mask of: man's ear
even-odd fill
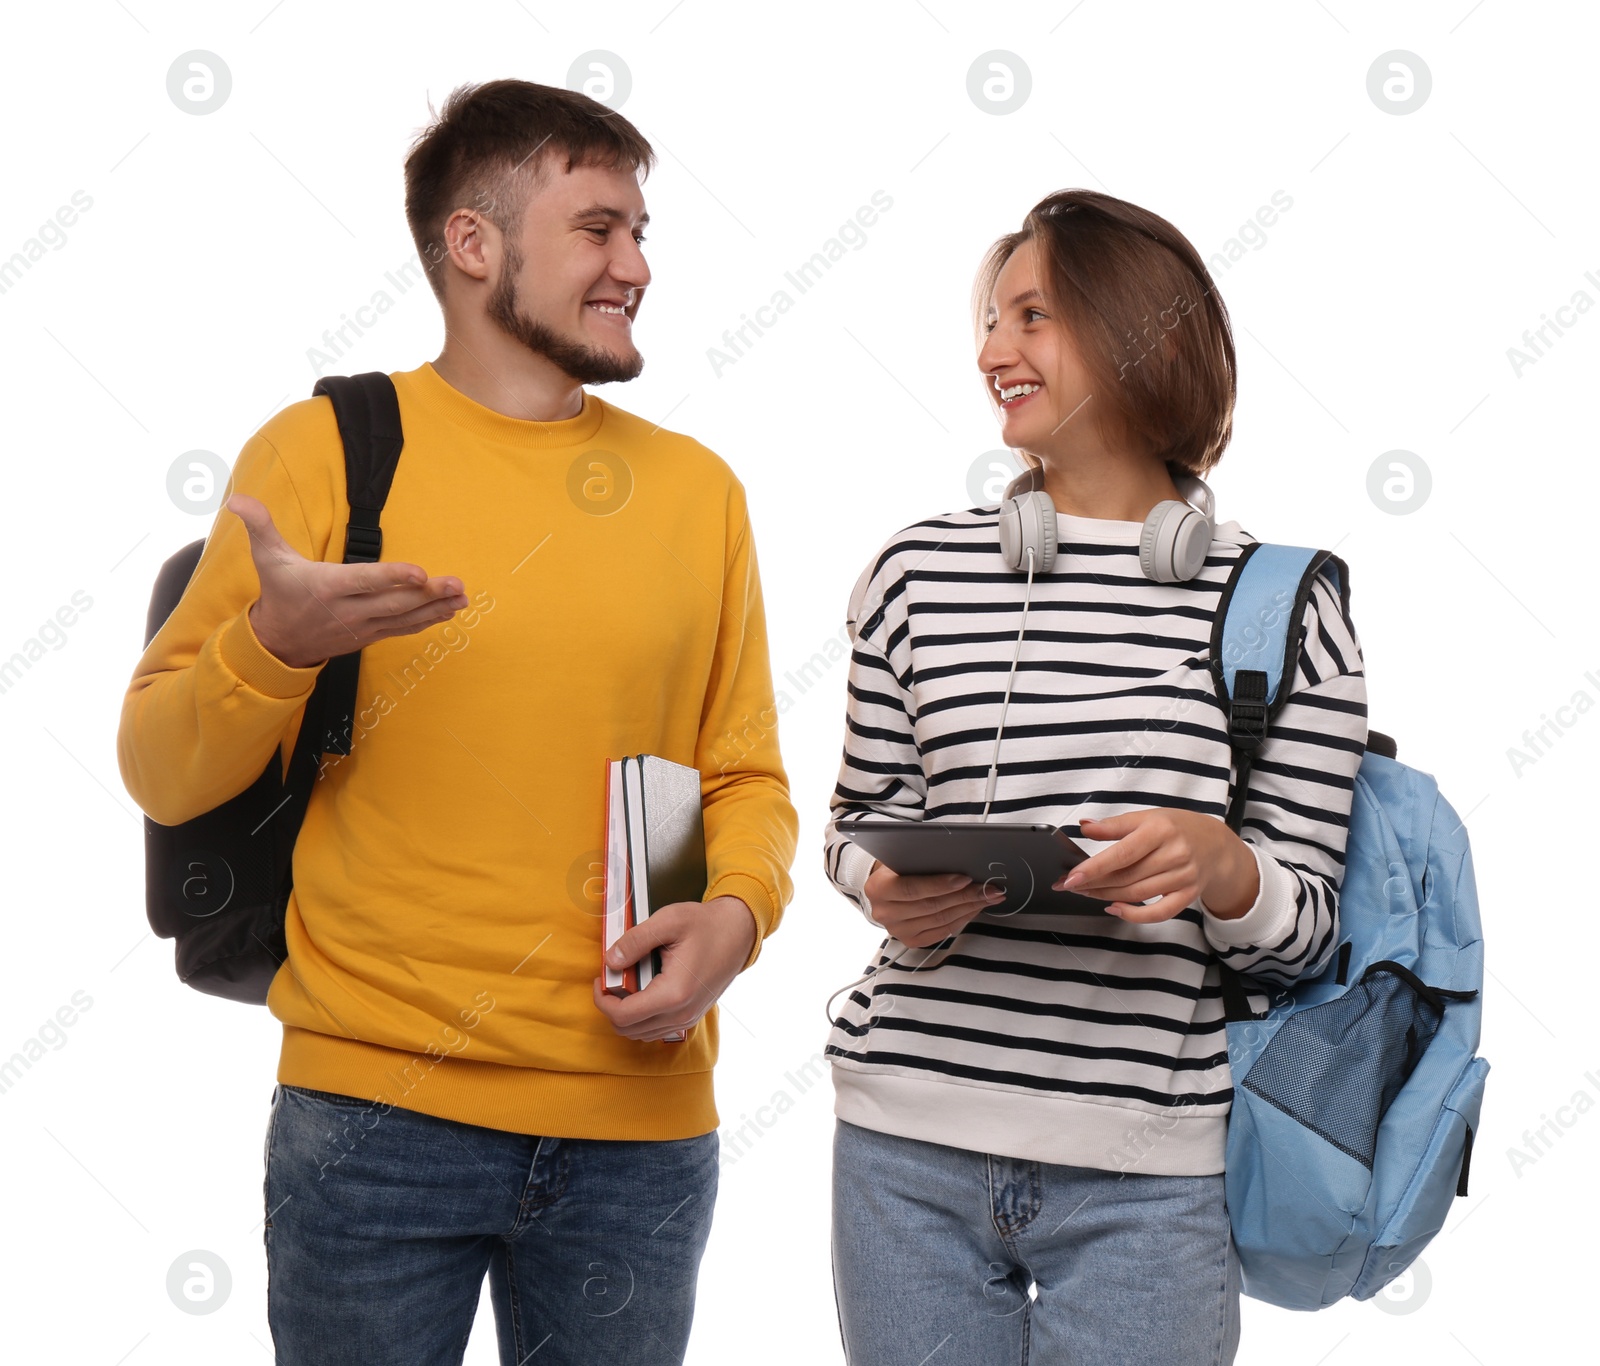
[[[441,257],[448,257],[450,264],[471,278],[481,281],[488,278],[490,269],[487,257],[491,233],[497,231],[485,216],[476,210],[459,208],[448,217],[442,229]]]

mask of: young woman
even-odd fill
[[[867,564],[850,601],[852,653],[843,762],[824,844],[828,876],[888,938],[836,1017],[827,1046],[836,1090],[833,1261],[841,1331],[850,1366],[1209,1365],[1233,1361],[1239,1337],[1239,1274],[1224,1198],[1224,1136],[1232,1092],[1217,960],[1269,983],[1319,971],[1333,951],[1353,781],[1367,734],[1361,648],[1337,586],[1320,575],[1303,616],[1305,646],[1290,697],[1261,747],[1249,779],[1241,838],[1226,825],[1231,753],[1210,673],[1210,634],[1221,591],[1248,536],[1235,521],[1213,526],[1204,475],[1229,442],[1236,381],[1228,314],[1191,242],[1158,215],[1102,194],[1070,190],[1047,197],[989,251],[973,293],[981,370],[1006,442],[1029,466],[1020,501],[934,516],[897,532]],[[850,839],[850,821],[865,816],[1057,824],[1090,852],[1071,889],[1113,904],[1097,915],[991,911],[1004,894],[957,876],[897,876]]]

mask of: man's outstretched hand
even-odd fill
[[[682,902],[665,905],[618,938],[607,955],[612,967],[620,969],[641,959],[650,948],[660,948],[661,971],[644,990],[621,999],[605,993],[601,977],[594,978],[593,989],[596,1005],[611,1021],[618,1034],[641,1041],[662,1040],[697,1023],[743,968],[755,943],[757,924],[748,906],[738,897],[723,896],[704,902]]]
[[[459,578],[430,578],[420,566],[406,563],[333,564],[309,560],[282,539],[265,505],[251,495],[235,494],[225,504],[247,527],[261,594],[249,610],[250,625],[261,645],[289,667],[305,668],[390,637],[415,634],[449,618],[468,603]]]

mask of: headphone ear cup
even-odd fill
[[[1183,521],[1177,530],[1173,556],[1173,567],[1177,578],[1187,581],[1195,578],[1203,567],[1213,539],[1213,526],[1210,518],[1199,512],[1191,512]]]
[[[1049,494],[1041,490],[1031,495],[1037,507],[1041,534],[1039,554],[1034,569],[1035,573],[1048,572],[1053,565],[1058,545],[1058,525],[1055,505]]]
[[[1008,567],[1023,573],[1028,569],[1027,552],[1031,547],[1035,553],[1034,573],[1048,572],[1053,563],[1057,547],[1057,528],[1055,506],[1048,493],[1038,490],[1002,501],[1000,508],[998,526],[1001,553]]]
[[[1169,519],[1175,510],[1184,506],[1174,500],[1163,500],[1152,509],[1142,525],[1139,548],[1140,568],[1146,578],[1158,582],[1171,582],[1170,557],[1167,546]]]
[[[1019,499],[1006,497],[1000,504],[997,526],[1000,552],[1007,567],[1013,570],[1017,569],[1022,552],[1021,544],[1020,513]]]
[[[1169,583],[1193,579],[1202,568],[1213,537],[1213,526],[1210,518],[1190,505],[1176,500],[1163,500],[1154,507],[1142,527],[1140,543],[1140,565],[1144,576],[1158,582]]]

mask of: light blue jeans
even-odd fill
[[[718,1134],[661,1141],[613,1141],[541,1137],[469,1125],[350,1097],[279,1084],[274,1090],[265,1148],[268,1317],[279,1366],[459,1366],[488,1275],[502,1362],[509,1366],[679,1366],[689,1337],[699,1263],[707,1240],[718,1183]]]
[[[1122,1173],[996,1156],[884,1134],[837,1120],[834,1143],[832,1258],[840,1329],[849,1366],[1223,1366],[1234,1361],[1239,1339],[1240,1272],[1224,1198],[1224,1177]]]

